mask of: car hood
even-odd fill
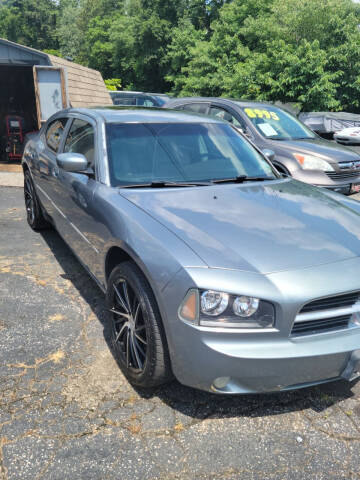
[[[314,155],[332,163],[356,161],[360,161],[360,155],[349,148],[338,144],[338,143],[319,138],[314,139],[273,141],[274,150],[278,152],[282,151],[287,152],[305,154]]]
[[[261,273],[268,273],[285,270],[303,268],[316,265],[339,261],[360,255],[360,209],[354,201],[354,209],[341,202],[341,197],[320,189],[292,180],[285,179],[268,182],[259,182],[248,184],[230,184],[205,187],[194,187],[162,189],[121,190],[121,194],[170,230],[187,244],[209,267],[237,269]]]

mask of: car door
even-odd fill
[[[96,122],[89,118],[83,116],[72,118],[69,126],[61,149],[62,153],[76,153],[84,155],[88,161],[89,173],[82,173],[68,172],[61,168],[59,168],[57,193],[61,196],[65,216],[70,227],[67,231],[65,239],[82,262],[86,266],[93,272],[97,259],[98,252],[96,234],[97,230],[94,218],[94,193],[97,187],[96,174],[96,139],[95,141]]]
[[[56,161],[56,157],[69,119],[64,116],[51,120],[44,127],[40,134],[40,139],[36,142],[36,146],[37,159],[34,163],[34,167],[32,171],[36,189],[42,204],[45,208],[47,212],[52,218],[57,228],[62,217],[61,205],[58,205],[56,201],[57,195],[56,190],[58,187],[57,177],[58,169]]]

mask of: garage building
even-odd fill
[[[16,115],[23,119],[21,126],[24,133],[38,130],[42,122],[46,121],[48,117],[57,111],[68,106],[77,107],[90,107],[100,105],[112,105],[112,101],[107,90],[100,72],[52,55],[27,47],[0,38],[0,142],[4,144],[6,133],[6,123],[5,118],[10,115]],[[0,154],[2,151],[4,145],[0,145]]]

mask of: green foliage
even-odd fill
[[[110,88],[120,88],[111,82],[121,77],[122,88],[152,91],[170,91],[176,95],[226,96],[299,103],[303,110],[345,110],[360,113],[360,5],[349,0],[176,0],[51,0],[2,0],[0,4],[0,36],[38,49],[47,49],[101,71]]]
[[[57,49],[58,45],[56,35],[56,25],[59,8],[57,2],[50,0],[7,0],[0,8],[0,36],[19,43],[38,49]]]
[[[59,57],[64,58],[64,57],[61,52],[60,50],[50,49],[44,49],[43,52],[49,54],[49,55],[53,55]]]
[[[183,70],[191,59],[192,57],[192,51],[197,44],[206,38],[206,30],[197,30],[188,17],[180,21],[178,28],[174,28],[172,32],[172,40],[168,47],[165,60],[167,67],[167,73],[165,78],[169,83],[173,85],[172,92],[173,94],[178,95],[182,90],[186,82],[186,77]]]
[[[181,67],[179,78],[173,81],[173,91],[182,95],[216,95],[288,102],[300,102],[304,110],[339,110],[360,111],[360,35],[359,28],[360,20],[359,7],[348,0],[235,0],[221,7],[219,19],[212,24],[212,34],[210,39],[197,41],[187,56],[187,64]]]
[[[87,26],[87,29],[83,37],[82,47],[79,54],[80,61],[88,66],[97,70],[101,71],[104,77],[113,77],[114,73],[112,65],[114,48],[115,48],[114,43],[110,41],[110,33],[113,27],[113,20],[107,16],[102,17],[104,18],[96,17],[91,20]]]
[[[79,30],[78,26],[80,11],[80,5],[78,0],[60,0],[60,11],[61,13],[58,18],[56,33],[61,53],[65,57],[69,57],[74,61],[79,61],[79,56],[82,39],[81,31]]]
[[[126,88],[135,88],[139,90],[156,91],[163,91],[167,89],[168,85],[165,79],[165,63],[166,47],[170,41],[171,25],[169,21],[160,18],[156,13],[152,13],[148,16],[141,12],[141,14],[133,16],[122,15],[113,22],[110,37],[111,41],[114,46],[113,57],[113,63],[114,73],[122,79]]]
[[[121,88],[121,80],[118,78],[110,78],[112,79],[108,79],[104,80],[106,86],[108,90],[114,91],[122,89]]]

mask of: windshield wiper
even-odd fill
[[[276,177],[260,176],[253,176],[253,177],[242,175],[243,176],[238,176],[233,178],[221,179],[212,180],[212,183],[216,184],[227,183],[241,183],[249,181],[259,181],[274,180],[275,178]]]
[[[208,186],[212,184],[208,182],[181,182],[159,181],[154,181],[154,182],[138,184],[133,184],[121,185],[117,187],[120,188],[161,188],[182,187],[205,186]]]

